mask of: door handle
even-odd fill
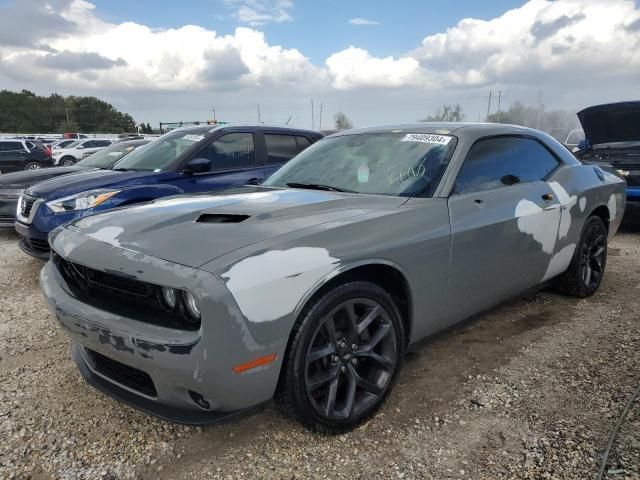
[[[542,195],[542,199],[546,202],[554,201],[553,200],[554,198],[552,194],[551,193],[547,193]]]
[[[483,206],[485,202],[483,200],[479,199],[475,199],[474,202],[475,204],[479,206]]]

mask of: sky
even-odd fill
[[[143,0],[0,0],[0,89],[28,89],[39,94],[94,95],[133,115],[138,122],[194,121],[215,118],[225,121],[256,121],[259,113],[264,122],[304,127],[331,128],[334,113],[342,111],[358,126],[417,121],[433,113],[444,104],[460,104],[469,121],[483,120],[487,112],[489,92],[493,92],[492,113],[497,109],[496,97],[500,91],[502,109],[515,101],[577,111],[591,104],[637,99],[640,82],[640,7],[635,0],[439,0],[385,0],[186,0],[166,2]]]

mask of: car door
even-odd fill
[[[453,298],[463,300],[455,303],[459,316],[468,316],[516,294],[541,282],[555,249],[560,219],[560,205],[545,178],[560,165],[553,154],[536,139],[516,136],[502,136],[481,139],[470,149],[458,174],[449,202],[452,242],[450,281]]]
[[[23,170],[26,158],[27,158],[27,152],[21,141],[7,141],[3,142],[0,142],[0,171],[5,173],[14,171]]]
[[[266,154],[264,161],[264,177],[267,178],[278,169],[310,144],[309,140],[302,136],[296,136],[288,134],[276,133],[263,133]]]
[[[259,183],[265,178],[262,166],[256,164],[255,153],[255,141],[253,132],[230,132],[220,137],[193,156],[210,160],[211,164],[210,171],[181,177],[180,186],[186,191],[208,191]]]

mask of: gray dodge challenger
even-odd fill
[[[566,148],[545,133],[516,126],[488,124],[421,124],[349,130],[319,141],[274,174],[265,184],[212,194],[178,196],[82,218],[56,229],[50,236],[53,256],[41,272],[41,286],[54,316],[71,337],[73,357],[86,381],[121,401],[165,419],[187,423],[210,423],[249,409],[273,398],[285,413],[314,430],[333,433],[350,429],[372,416],[388,396],[398,376],[405,350],[413,343],[526,290],[544,285],[574,297],[590,297],[601,284],[607,259],[607,241],[617,232],[625,207],[624,180],[595,166],[581,164]]]

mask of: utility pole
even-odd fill
[[[323,103],[320,103],[319,121],[319,126],[318,130],[322,131],[322,119],[323,107]]]
[[[260,105],[258,104],[257,112],[258,114],[258,122],[260,125],[261,121],[261,116]]]
[[[216,122],[216,112],[215,108],[212,108],[213,116],[213,120],[215,124]]]
[[[314,108],[314,104],[313,99],[310,100],[311,108],[311,120],[312,124],[311,129],[313,130],[315,129],[315,125]]]
[[[539,90],[538,95],[538,109],[537,120],[536,129],[540,130],[541,117],[543,109],[542,96],[542,92],[543,91]]]
[[[500,119],[501,111],[500,112],[501,104],[501,90],[499,90],[498,101],[498,111],[497,122],[500,123]]]
[[[488,103],[487,114],[486,118],[488,119],[490,112],[492,97],[492,91],[490,91]]]

